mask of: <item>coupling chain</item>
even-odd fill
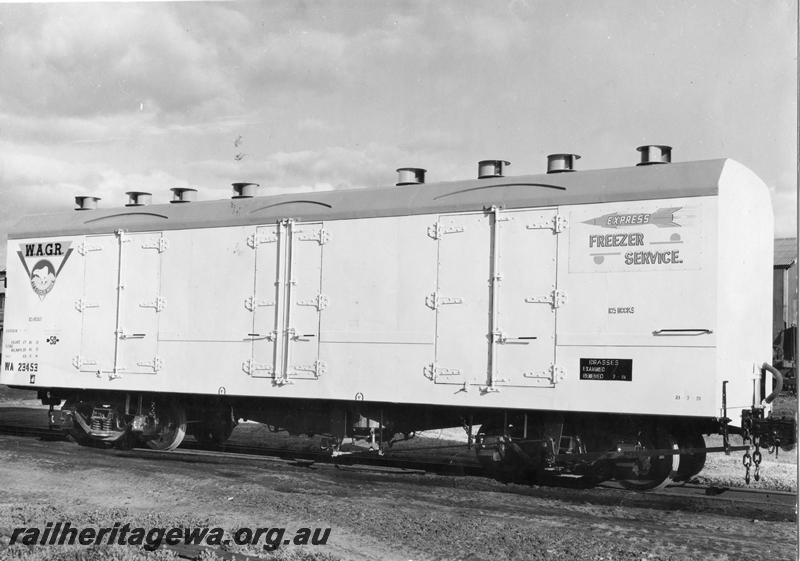
[[[757,443],[756,445],[756,449],[753,454],[754,474],[754,479],[757,483],[760,479],[759,469],[762,458],[761,452],[760,452]]]
[[[743,456],[742,463],[745,468],[745,480],[746,484],[750,484],[750,470],[752,463],[751,456],[748,448]]]
[[[762,455],[760,451],[759,438],[756,436],[752,438],[752,444],[755,448],[751,456],[749,448],[745,453],[743,457],[742,462],[745,468],[745,481],[748,485],[750,482],[750,470],[753,465],[753,478],[757,483],[760,479],[760,464],[762,460]]]

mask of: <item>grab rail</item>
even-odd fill
[[[683,335],[694,336],[706,334],[711,334],[714,332],[712,330],[704,328],[688,328],[686,329],[660,329],[653,331],[653,335],[658,336],[678,336]]]

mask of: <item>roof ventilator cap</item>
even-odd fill
[[[503,171],[504,166],[508,166],[512,164],[508,161],[502,160],[483,160],[478,162],[479,169],[478,178],[481,179],[485,178],[502,177],[504,176]]]
[[[172,199],[169,203],[187,203],[192,202],[196,200],[197,189],[185,187],[176,187],[169,190],[172,192]]]
[[[398,176],[397,186],[420,184],[425,184],[425,179],[426,169],[410,167],[396,169]]]
[[[666,164],[671,162],[671,153],[672,147],[665,145],[645,145],[637,147],[637,149],[641,154],[641,158],[640,163],[636,164],[639,166],[659,164]]]
[[[232,197],[233,199],[250,198],[254,197],[257,193],[257,189],[260,185],[256,183],[243,182],[238,183],[232,183],[234,194]]]
[[[575,171],[574,167],[575,161],[581,158],[581,156],[577,154],[551,154],[547,156],[547,174],[556,173],[573,172]]]
[[[75,196],[75,203],[78,207],[74,210],[80,211],[87,210],[94,210],[96,209],[101,198],[93,196]]]
[[[130,191],[125,193],[128,197],[128,203],[124,206],[128,207],[145,206],[151,203],[152,198],[152,194],[148,192],[134,191]]]

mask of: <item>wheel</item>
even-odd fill
[[[687,481],[702,471],[706,460],[705,443],[701,434],[697,433],[693,433],[684,436],[679,442],[681,448],[699,448],[704,450],[700,452],[680,455],[679,465],[675,479],[677,481]]]
[[[524,457],[520,456],[518,452],[519,448],[514,443],[506,443],[499,446],[498,450],[491,455],[486,454],[486,448],[482,451],[476,447],[476,457],[484,472],[490,477],[504,483],[531,483],[534,479],[534,472],[526,462]],[[493,449],[496,443],[502,436],[502,428],[487,423],[482,426],[479,432],[488,444],[488,449]],[[494,454],[499,454],[499,461],[494,460]]]
[[[195,423],[190,423],[188,431],[199,443],[208,446],[218,446],[225,442],[231,435],[235,427],[238,423],[230,406],[225,406],[209,411],[203,411],[199,413],[203,420]]]
[[[231,435],[234,427],[227,424],[201,422],[195,424],[192,428],[192,436],[200,443],[207,446],[218,446],[225,442]]]
[[[618,475],[617,479],[624,488],[634,490],[650,490],[664,487],[672,481],[671,477],[677,473],[680,460],[677,454],[661,455],[645,456],[634,459],[630,464],[623,467],[623,475]],[[643,451],[659,449],[669,449],[678,450],[678,443],[670,434],[641,434],[637,445]]]
[[[73,420],[72,426],[64,432],[76,443],[81,446],[96,448],[106,448],[111,445],[99,439],[93,438],[89,436],[78,422]],[[71,411],[74,418],[79,415],[85,420],[86,417],[91,415],[91,405],[78,401],[70,400],[66,400],[60,411]],[[85,412],[80,412],[82,408]]]
[[[159,433],[153,438],[146,440],[147,446],[152,449],[168,451],[178,448],[182,442],[186,434],[186,417],[185,410],[179,404],[171,404],[165,405],[161,404],[158,410]]]

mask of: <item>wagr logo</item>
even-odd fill
[[[48,242],[46,243],[32,243],[20,244],[20,249],[17,253],[30,280],[31,286],[35,293],[43,300],[52,289],[59,275],[72,251],[70,242]]]

